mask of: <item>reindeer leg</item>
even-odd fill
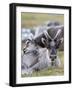
[[[60,67],[61,65],[61,61],[59,57],[57,55],[57,59],[55,61],[55,66]]]
[[[45,63],[40,61],[38,62],[31,67],[30,67],[27,69],[23,71],[23,73],[29,75],[27,74],[32,74],[33,71],[40,70],[44,68],[45,67],[46,67]],[[45,65],[45,66],[44,67],[44,65]]]
[[[22,74],[24,74],[31,75],[33,71],[37,70],[40,64],[38,61],[37,63],[30,67],[26,69],[24,69],[22,70]]]

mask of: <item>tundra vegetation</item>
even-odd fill
[[[42,24],[42,26],[44,22],[49,21],[57,21],[61,23],[62,24],[64,24],[64,15],[52,14],[46,14],[32,13],[22,13],[21,16],[21,28],[30,28],[31,30],[35,30],[32,28]],[[61,49],[58,50],[58,56],[60,57],[61,63],[61,67],[56,68],[58,67],[51,68],[53,67],[51,67],[47,69],[44,69],[39,71],[35,71],[31,74],[25,75],[27,74],[21,74],[22,77],[34,77],[38,76],[36,77],[41,76],[57,76],[64,75],[64,44],[62,44]],[[22,50],[24,46],[24,45],[23,41],[22,44]]]

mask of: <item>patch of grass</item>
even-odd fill
[[[47,14],[41,13],[21,13],[21,27],[24,28],[33,28],[31,27],[39,25],[45,22],[46,21],[58,21],[63,24],[64,22],[64,15],[60,14],[51,14],[45,13]]]
[[[46,76],[59,76],[64,75],[64,52],[63,51],[59,51],[58,54],[61,60],[61,67],[57,68],[58,67],[52,68],[50,68],[39,71],[35,71],[30,75],[26,75],[24,74],[20,76],[25,77],[33,77]]]

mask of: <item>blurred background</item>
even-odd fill
[[[23,13],[25,12],[21,13],[21,28],[31,28],[35,26],[40,25],[47,21],[57,21],[61,23],[62,24],[64,24],[64,15],[60,14],[62,15],[58,14],[49,14],[45,13],[47,14],[41,13]]]

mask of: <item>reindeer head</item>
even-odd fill
[[[63,42],[63,36],[61,36],[62,32],[64,28],[63,26],[58,26],[60,27],[56,27],[52,28],[54,32],[56,32],[55,36],[52,37],[49,33],[49,30],[44,32],[44,34],[46,38],[45,40],[45,38],[41,38],[41,40],[45,47],[49,49],[50,54],[50,58],[53,59],[55,59],[57,56],[57,50],[62,42]]]

